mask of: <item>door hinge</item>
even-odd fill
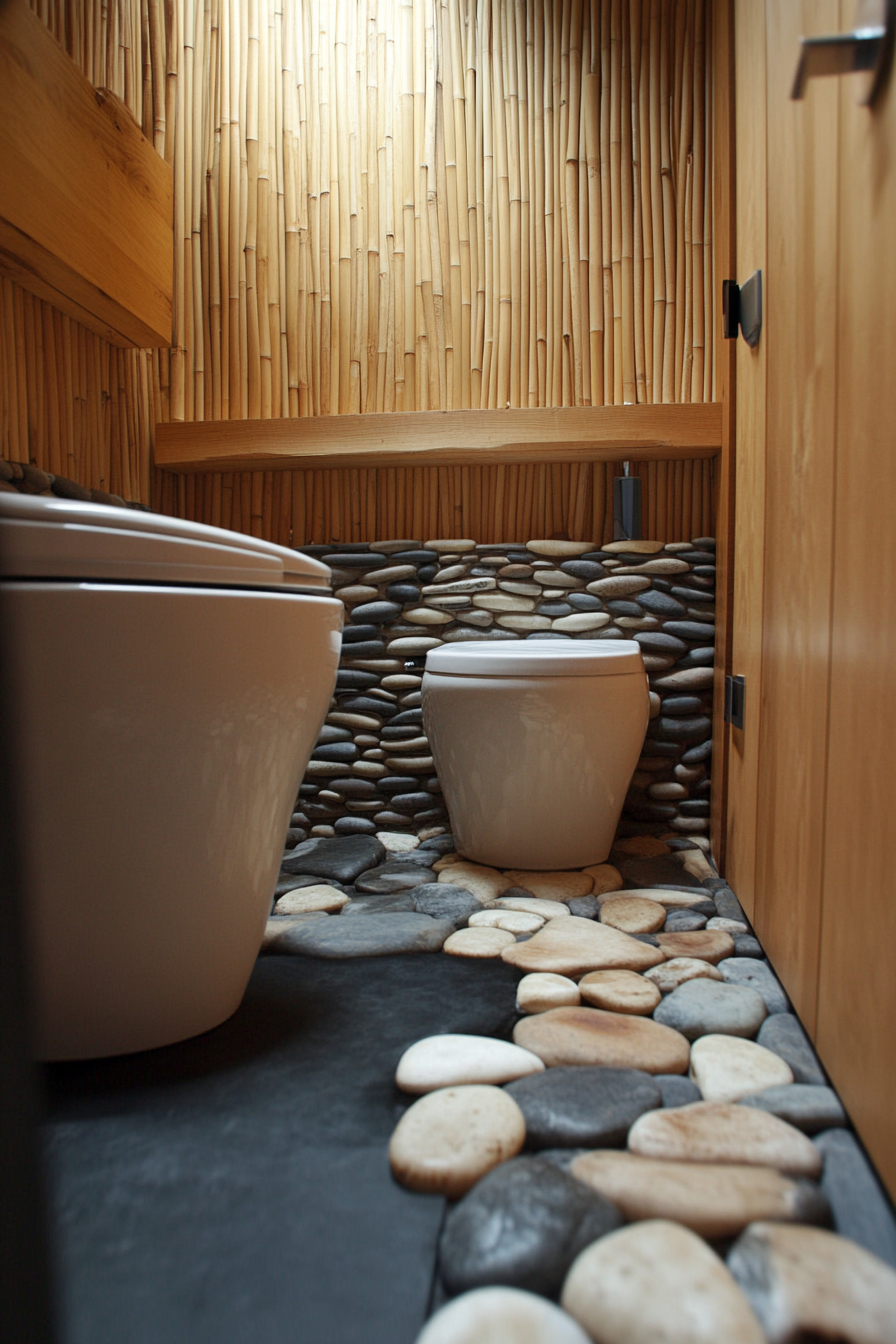
[[[725,690],[724,719],[734,727],[743,730],[745,714],[745,677],[738,675],[728,675],[725,680]]]

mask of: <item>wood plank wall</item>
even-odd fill
[[[715,394],[712,73],[709,0],[381,0],[377,6],[312,0],[97,0],[30,0],[89,77],[121,95],[176,174],[175,322],[171,351],[123,353],[120,366],[97,346],[78,385],[66,375],[83,338],[10,286],[0,293],[4,323],[36,334],[4,345],[0,385],[1,454],[47,466],[64,456],[67,475],[151,502],[162,510],[296,543],[460,530],[483,541],[538,532],[605,537],[612,466],[485,467],[466,473],[450,469],[210,474],[149,479],[148,454],[154,421],[410,409],[712,400]],[[661,541],[713,532],[712,465],[699,462],[632,466],[645,480],[647,529]],[[55,398],[61,447],[53,448],[48,406]]]

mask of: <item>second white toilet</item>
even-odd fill
[[[467,858],[495,867],[546,870],[582,867],[606,860],[619,820],[621,808],[644,741],[649,711],[648,687],[639,644],[629,640],[531,641],[500,643],[464,642],[429,651],[422,686],[423,720],[459,850]]]

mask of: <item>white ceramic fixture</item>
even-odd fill
[[[329,570],[308,556],[240,534],[139,511],[2,493],[0,497],[0,614],[9,663],[17,764],[18,827],[31,948],[38,1046],[41,1058],[72,1059],[131,1052],[170,1043],[215,1027],[237,1009],[261,943],[293,803],[333,690],[339,657],[343,605],[329,596]]]
[[[460,853],[491,866],[539,870],[567,869],[604,861],[609,852],[624,800],[643,742],[649,714],[648,687],[639,645],[635,641],[531,640],[505,643],[463,642],[429,651],[422,686],[423,720]]]

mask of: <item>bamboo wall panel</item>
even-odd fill
[[[172,348],[150,358],[151,379],[135,378],[143,419],[190,420],[475,407],[575,405],[713,400],[715,383],[711,82],[708,0],[344,0],[95,0],[83,5],[31,1],[88,75],[122,96],[175,173],[175,316]],[[501,534],[513,508],[558,521],[569,533],[606,515],[604,468],[547,468],[537,479],[522,468],[483,468],[477,486],[431,468],[422,480],[408,469],[357,486],[353,473],[243,473],[230,486],[222,476],[154,480],[154,506],[248,530],[307,540],[356,537],[361,517],[413,534],[413,517],[481,516],[476,538]],[[655,467],[648,491],[668,492],[650,509],[680,537],[686,508],[702,520],[712,492],[709,466]],[[47,445],[30,438],[27,451],[40,462]]]

